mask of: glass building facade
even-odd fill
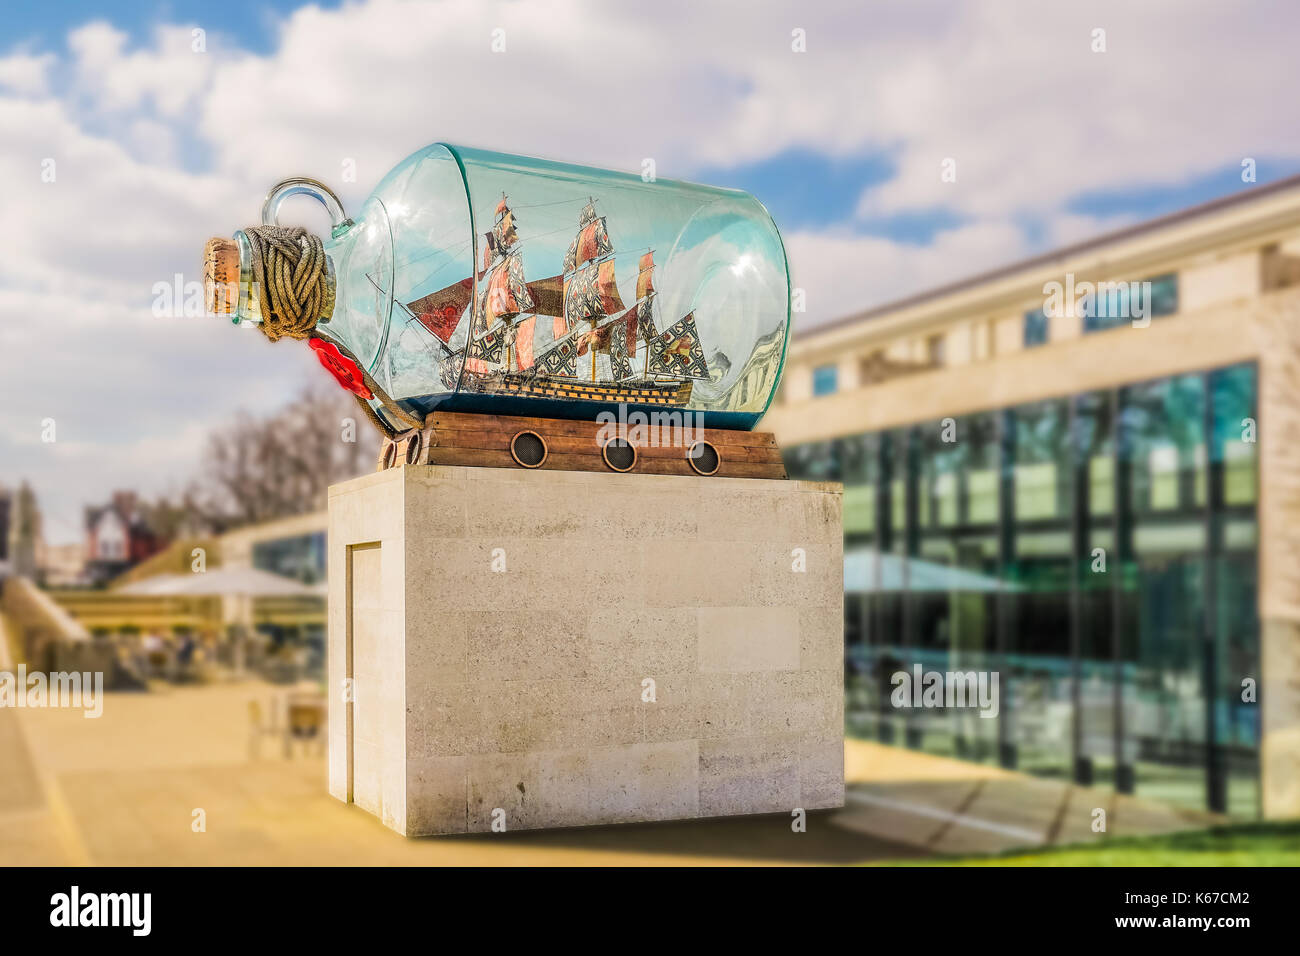
[[[326,533],[322,531],[293,537],[255,542],[252,552],[252,565],[257,569],[292,578],[309,585],[326,580],[327,551],[326,546]]]
[[[1242,695],[1258,683],[1256,369],[1250,363],[794,447],[786,450],[790,477],[844,482],[846,690],[847,732],[859,736],[1245,817],[1258,816],[1259,710]],[[997,717],[981,717],[977,708],[894,708],[892,675],[919,666],[926,672],[998,672],[1000,696]]]

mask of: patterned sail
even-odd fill
[[[504,255],[518,240],[517,230],[513,212],[508,206],[504,195],[496,208],[496,220],[492,234],[493,240],[497,249]]]
[[[655,294],[652,290],[648,295],[637,304],[638,313],[637,320],[637,332],[645,342],[650,343],[658,335],[653,318],[653,303]]]
[[[656,295],[654,250],[640,254],[635,282],[636,299],[625,305],[615,277],[615,254],[606,218],[598,214],[594,200],[587,202],[580,213],[577,233],[562,260],[560,274],[530,282],[526,279],[515,217],[504,195],[496,205],[494,226],[484,237],[484,271],[409,304],[421,323],[448,346],[468,307],[471,318],[468,340],[462,350],[445,349],[439,372],[447,388],[463,386],[461,370],[474,377],[468,388],[578,397],[588,401],[633,401],[686,403],[692,387],[682,379],[709,379],[709,370],[692,311],[661,333],[653,317]],[[537,340],[538,316],[551,316],[550,336]],[[597,362],[597,352],[606,354],[609,366]],[[644,365],[638,347],[645,342]]]
[[[577,377],[577,347],[571,339],[566,339],[544,354],[538,359],[535,366],[537,370],[548,375],[570,377]]]
[[[511,344],[515,365],[520,371],[532,368],[535,364],[534,349],[534,333],[536,321],[536,316],[531,316],[511,329]]]
[[[467,278],[452,285],[407,304],[407,308],[418,317],[422,325],[445,343],[449,343],[473,294],[473,278]]]
[[[632,377],[633,371],[630,360],[630,354],[635,352],[635,333],[636,313],[634,307],[621,319],[610,326],[613,330],[608,343],[608,351],[612,373],[615,381],[623,381]]]
[[[578,335],[578,356],[586,355],[589,349],[593,349],[598,352],[608,352],[613,326],[612,323]]]
[[[566,283],[565,306],[565,318],[571,327],[574,322],[595,319],[623,311],[624,305],[618,292],[614,276],[615,264],[611,258],[597,263],[590,263],[583,267]]]
[[[472,341],[467,344],[465,357],[463,365],[466,371],[477,374],[486,375],[491,371],[490,360],[482,347],[482,343]]]
[[[635,350],[636,324],[636,308],[634,305],[614,320],[582,334],[578,337],[579,345],[578,355],[584,355],[592,344],[598,352],[609,352],[614,339],[622,337],[626,349]]]
[[[517,251],[509,254],[501,265],[492,272],[485,295],[482,312],[490,327],[498,318],[511,317],[532,310],[534,302],[524,275],[521,253]]]
[[[533,301],[533,305],[528,311],[540,315],[563,317],[564,313],[564,287],[563,274],[527,283],[528,292]]]
[[[609,238],[605,219],[601,217],[582,227],[578,235],[570,245],[563,262],[564,272],[570,273],[594,259],[612,254],[613,248]]]
[[[708,370],[692,312],[688,314],[661,334],[650,341],[648,367],[650,372],[657,374],[666,374],[690,378],[708,378]]]
[[[644,299],[654,291],[653,282],[653,272],[655,265],[653,261],[653,251],[643,254],[640,258],[636,290],[636,297],[638,301]]]
[[[638,333],[648,344],[657,334],[653,318],[653,301],[655,294],[653,282],[653,273],[655,266],[653,259],[653,249],[640,257],[636,291],[638,313],[635,326],[632,326],[634,339],[631,347],[635,352],[635,337]]]
[[[440,380],[446,389],[450,391],[456,389],[465,357],[465,349],[460,349],[448,356],[441,364],[439,372]]]
[[[508,326],[498,325],[485,334],[474,339],[468,344],[466,368],[478,374],[486,374],[502,362],[504,347],[507,338]]]

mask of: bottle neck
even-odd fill
[[[237,324],[260,325],[262,321],[261,296],[257,287],[252,278],[252,254],[249,240],[243,229],[234,233],[239,250],[239,289],[238,302],[233,321]]]
[[[262,324],[264,304],[262,290],[254,280],[252,266],[253,258],[250,240],[242,229],[235,233],[234,239],[238,247],[239,264],[238,303],[233,315],[233,320],[236,324],[253,326]],[[336,296],[336,274],[332,255],[326,251],[325,260],[324,292],[320,316],[316,317],[319,323],[327,323],[333,314]]]

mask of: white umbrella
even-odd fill
[[[221,597],[223,621],[239,623],[247,633],[236,638],[234,668],[237,674],[243,674],[246,651],[247,634],[253,631],[253,600],[262,597],[323,597],[319,588],[305,585],[294,579],[252,568],[220,568],[210,571],[185,574],[167,574],[145,579],[118,589],[117,593],[132,595],[195,597]]]
[[[321,591],[291,578],[253,568],[220,568],[210,571],[185,574],[168,574],[147,578],[119,588],[116,593],[131,595],[171,595],[189,597],[223,596],[258,597],[322,597]]]

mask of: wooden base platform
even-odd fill
[[[377,471],[408,464],[428,464],[580,471],[610,471],[626,473],[778,479],[788,478],[779,448],[772,433],[683,427],[680,415],[641,426],[542,418],[435,412],[427,417],[423,427],[398,434],[383,443]]]

